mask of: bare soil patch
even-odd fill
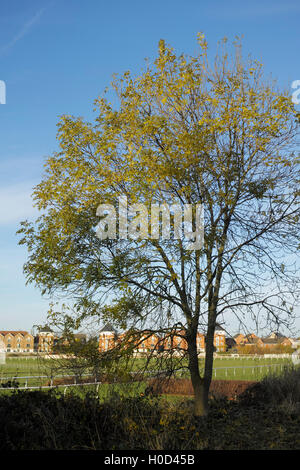
[[[254,381],[225,380],[224,380],[212,380],[210,388],[210,397],[219,398],[225,397],[229,399],[235,399],[242,394],[250,387],[254,386],[258,382]],[[170,379],[164,382],[155,379],[150,381],[149,388],[154,393],[176,395],[193,395],[193,389],[191,380],[187,379]]]

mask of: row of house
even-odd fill
[[[263,354],[267,353],[290,352],[300,347],[300,340],[289,338],[277,332],[273,332],[267,337],[261,338],[252,333],[246,335],[239,333],[232,337],[226,336],[226,331],[219,325],[217,325],[214,336],[214,345],[215,351],[220,353],[228,351],[243,353],[259,353]],[[150,332],[146,332],[141,336],[137,333],[136,346],[132,351],[137,354],[144,354],[152,351],[177,350],[179,353],[187,350],[187,343],[181,331],[177,331],[176,334],[172,333],[163,337]],[[113,348],[125,337],[126,333],[118,334],[111,324],[107,324],[101,330],[99,336],[99,350],[103,352]],[[205,334],[198,332],[196,340],[197,344],[197,353],[205,352]]]
[[[136,344],[132,351],[137,354],[144,354],[152,351],[157,352],[161,351],[174,350],[179,353],[187,350],[187,344],[182,331],[178,330],[176,333],[172,332],[164,336],[145,331],[141,335],[137,332],[132,334],[133,340]],[[114,348],[125,336],[129,334],[129,332],[118,334],[111,324],[107,323],[101,330],[99,334],[99,351],[104,352]],[[214,338],[214,346],[216,352],[224,352],[227,350],[226,339],[226,332],[222,327],[218,325],[215,331]],[[205,334],[198,332],[196,340],[198,353],[205,352]]]
[[[0,331],[0,343],[2,349],[7,353],[52,353],[55,345],[60,341],[60,335],[47,328],[40,330],[35,336],[28,332],[19,330],[17,331],[9,330],[11,331]],[[74,338],[82,341],[86,340],[86,334],[75,334]]]
[[[279,332],[272,332],[269,336],[265,337],[259,337],[253,333],[248,334],[244,334],[238,333],[233,338],[234,342],[233,347],[237,348],[238,351],[242,351],[243,349],[260,351],[266,353],[275,351],[279,352],[282,351],[286,351],[296,349],[300,346],[300,342],[299,339],[291,338],[285,336]]]
[[[17,331],[11,330],[6,331],[2,330],[4,331],[0,331],[0,342],[3,346],[4,352],[11,353],[23,353],[46,352],[50,352],[52,349],[54,341],[54,333],[48,330],[43,330],[39,331],[36,335],[32,335],[32,334],[26,331],[18,330]]]
[[[241,353],[258,353],[289,352],[300,347],[300,341],[292,338],[289,338],[277,332],[272,333],[267,337],[259,337],[253,333],[247,334],[239,333],[232,337],[226,336],[226,331],[218,324],[214,336],[214,346],[216,352],[224,352],[229,351]],[[54,347],[59,341],[59,335],[55,333],[48,328],[43,328],[35,336],[26,331],[0,331],[0,340],[1,348],[8,353],[52,353]],[[187,348],[187,343],[182,332],[179,330],[163,337],[157,334],[144,331],[142,338],[137,331],[133,353],[142,354],[152,351],[165,351],[170,349],[184,352]],[[99,337],[99,351],[106,351],[114,347],[124,338],[127,333],[118,334],[111,324],[107,324],[100,330]],[[199,332],[196,339],[198,353],[205,352],[205,335]],[[74,338],[79,341],[83,342],[87,339],[85,334],[75,334]]]

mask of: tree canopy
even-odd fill
[[[35,223],[23,222],[19,231],[29,254],[24,269],[28,282],[33,282],[44,292],[73,299],[77,313],[73,323],[77,327],[87,316],[97,316],[123,329],[134,327],[152,332],[181,330],[187,342],[188,365],[195,393],[195,414],[207,413],[207,400],[212,371],[214,333],[217,321],[225,321],[227,312],[235,313],[243,322],[247,315],[266,324],[282,322],[289,325],[299,288],[295,258],[299,245],[299,159],[296,155],[298,124],[295,110],[290,95],[276,88],[276,84],[265,79],[262,64],[250,58],[243,60],[240,42],[235,43],[230,55],[224,38],[214,59],[209,61],[205,37],[199,33],[197,56],[178,55],[161,39],[157,58],[137,77],[126,71],[121,77],[114,77],[110,90],[95,101],[96,118],[92,124],[82,118],[66,115],[62,116],[58,124],[59,151],[46,159],[44,179],[34,190],[34,201],[42,213]],[[127,196],[128,203],[159,204],[201,204],[204,211],[204,244],[200,249],[189,250],[185,239],[168,239],[158,238],[100,240],[94,232],[99,220],[95,212],[100,203],[116,205],[120,196]],[[197,355],[196,336],[198,329],[206,333],[206,355],[204,376],[200,374]],[[109,96],[114,92],[114,105],[109,102]]]

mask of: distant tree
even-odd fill
[[[76,327],[89,316],[99,316],[124,329],[133,327],[159,334],[175,334],[178,330],[187,344],[188,367],[195,395],[195,415],[205,415],[208,410],[208,393],[212,377],[215,322],[223,322],[228,311],[242,320],[248,316],[259,322],[289,324],[294,316],[293,309],[298,293],[298,281],[294,258],[299,246],[299,159],[295,156],[298,125],[294,106],[288,94],[276,89],[274,83],[264,82],[261,64],[251,59],[243,62],[240,45],[236,43],[231,57],[226,50],[226,40],[221,42],[221,48],[211,65],[208,59],[207,44],[203,35],[198,34],[199,52],[195,58],[177,54],[160,40],[158,58],[137,78],[127,72],[119,79],[115,78],[112,84],[117,100],[115,108],[105,96],[96,100],[97,115],[94,123],[85,122],[82,118],[63,116],[57,126],[60,151],[47,159],[45,178],[34,190],[34,199],[41,213],[35,224],[24,221],[19,231],[22,236],[20,243],[27,246],[29,257],[24,269],[28,282],[33,282],[44,292],[73,298],[77,314],[73,320]],[[96,238],[94,227],[100,222],[95,212],[100,203],[109,203],[118,208],[118,198],[126,194],[129,204],[140,203],[149,204],[202,204],[204,209],[204,246],[190,251],[187,238],[174,239],[152,238],[120,240]],[[206,335],[205,373],[200,374],[195,336],[200,328]]]

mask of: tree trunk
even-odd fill
[[[189,331],[186,332],[186,337],[188,345],[189,367],[195,400],[194,415],[197,416],[206,416],[208,413],[208,399],[210,386],[212,378],[213,359],[214,347],[214,336],[216,320],[215,309],[212,308],[209,316],[205,347],[206,351],[205,360],[205,366],[204,377],[200,376],[196,341],[197,327],[191,326]]]
[[[213,365],[214,353],[214,343],[215,323],[215,314],[210,315],[208,325],[206,337],[205,348],[205,358],[204,381],[204,385],[208,393],[210,386],[212,378]]]
[[[199,377],[195,377],[193,381],[193,377],[192,379],[192,383],[194,391],[194,415],[198,417],[207,416],[208,412],[208,390],[206,390],[203,379]]]
[[[194,415],[199,417],[208,415],[208,390],[204,383],[204,379],[200,377],[199,366],[196,344],[196,333],[188,341],[189,367],[194,394]]]

